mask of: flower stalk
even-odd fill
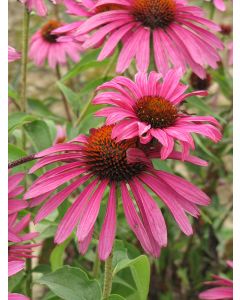
[[[112,257],[113,259],[112,253],[111,253],[105,262],[104,282],[103,293],[103,300],[106,300],[110,296],[112,287],[113,274],[112,265]]]
[[[31,154],[31,155],[23,157],[17,160],[13,161],[9,163],[8,164],[8,169],[11,169],[18,166],[28,162],[36,159],[35,154]]]
[[[28,53],[28,49],[29,33],[30,13],[27,8],[24,5],[23,29],[22,38],[22,51],[21,70],[21,94],[20,92],[21,98],[21,110],[26,113],[27,107],[27,99],[26,95],[27,85],[27,71]]]
[[[97,278],[99,273],[100,267],[100,261],[97,250],[96,252],[95,260],[94,262],[93,269],[92,274],[93,272],[93,277],[96,278]]]

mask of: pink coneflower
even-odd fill
[[[21,55],[17,50],[10,46],[8,46],[8,62],[13,62],[20,59],[21,57]]]
[[[137,147],[137,138],[117,143],[112,137],[112,126],[104,126],[98,129],[92,129],[89,136],[81,135],[68,143],[58,144],[37,154],[35,158],[41,158],[29,172],[33,173],[38,169],[50,164],[62,162],[65,164],[48,171],[36,180],[25,195],[24,199],[30,199],[48,193],[49,198],[45,197],[46,201],[36,215],[34,222],[38,223],[52,212],[67,198],[80,187],[86,184],[59,224],[55,237],[55,243],[61,243],[69,236],[76,226],[80,252],[85,253],[91,240],[95,224],[104,194],[108,193],[108,201],[105,218],[99,238],[98,251],[100,259],[105,260],[111,252],[115,236],[116,226],[117,189],[119,189],[127,222],[140,242],[144,250],[155,257],[159,256],[161,247],[167,246],[167,230],[161,211],[149,192],[150,189],[165,203],[183,232],[187,235],[193,234],[191,225],[187,217],[186,212],[195,217],[199,217],[198,205],[208,205],[210,201],[207,195],[190,183],[179,177],[163,171],[154,170],[150,160],[145,156],[143,151]],[[69,184],[62,187],[60,192],[55,189],[65,184]]]
[[[233,299],[233,281],[224,277],[215,275],[213,275],[214,280],[216,281],[209,282],[205,282],[206,286],[207,285],[217,286],[215,287],[207,290],[199,294],[199,299],[206,300],[221,300],[219,299],[229,300]],[[233,264],[232,261],[228,261],[227,263],[230,268],[233,268]]]
[[[89,17],[80,28],[71,34],[75,37],[95,31],[91,38],[87,39],[83,46],[85,48],[95,47],[102,44],[105,39],[107,41],[97,59],[102,60],[111,55],[116,47],[121,41],[122,47],[119,56],[117,66],[117,72],[123,73],[129,66],[134,57],[139,71],[147,72],[150,61],[150,49],[151,39],[153,42],[153,51],[155,64],[159,72],[165,75],[171,66],[180,67],[184,73],[188,65],[200,78],[205,78],[205,71],[204,67],[208,65],[214,68],[219,67],[217,63],[221,59],[216,49],[223,49],[223,44],[211,31],[219,31],[220,27],[211,21],[204,18],[202,9],[195,6],[189,6],[182,0],[126,0],[122,1],[112,0],[98,0],[93,7],[94,1],[86,1],[93,6],[91,11],[94,15]]]
[[[36,13],[40,16],[45,16],[47,13],[47,7],[45,3],[45,0],[19,0],[21,3],[26,5],[29,11],[36,11]],[[54,4],[57,4],[62,3],[62,0],[52,0],[50,1]]]
[[[62,65],[66,64],[67,59],[67,55],[75,62],[79,62],[79,54],[81,50],[81,46],[79,42],[74,41],[62,42],[57,41],[58,36],[52,34],[52,31],[62,25],[59,21],[54,20],[50,20],[50,21],[34,34],[31,40],[30,45],[29,57],[33,60],[36,65],[40,66],[44,64],[45,60],[47,60],[50,67],[55,68],[58,64]]]
[[[30,220],[30,213],[24,217],[19,221],[16,221],[17,217],[17,213],[9,215],[8,223],[9,231],[15,235],[13,239],[11,233],[8,238],[10,243],[8,249],[8,276],[12,276],[23,270],[25,266],[25,262],[26,258],[30,258],[34,257],[32,254],[33,248],[38,247],[40,244],[33,244],[29,242],[39,234],[35,232],[30,233],[26,233],[22,232],[29,224]],[[15,300],[25,300],[30,299],[25,296],[20,294],[12,293],[8,295],[8,299]],[[18,238],[17,242],[15,237]]]
[[[162,145],[161,152],[161,158],[166,159],[173,149],[175,140],[179,141],[183,150],[183,159],[189,155],[190,148],[194,149],[194,142],[191,133],[201,134],[217,143],[221,138],[221,134],[218,128],[220,125],[217,120],[210,116],[196,116],[189,115],[180,109],[180,104],[190,96],[199,95],[206,95],[207,91],[197,91],[185,93],[187,87],[179,82],[180,78],[180,73],[175,70],[169,70],[161,83],[160,81],[161,75],[155,72],[151,72],[149,76],[145,73],[138,73],[135,78],[135,82],[125,77],[120,76],[115,78],[109,82],[105,83],[98,88],[98,91],[104,91],[96,96],[93,101],[94,104],[111,104],[112,107],[103,108],[96,113],[96,116],[106,117],[106,123],[108,125],[117,123],[112,132],[112,138],[117,138],[118,141],[136,137],[140,137],[140,142],[144,144],[149,143],[154,137]],[[107,89],[111,89],[111,91],[105,91]]]

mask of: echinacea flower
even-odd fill
[[[10,46],[8,46],[8,62],[13,62],[20,59],[21,57],[21,55],[17,50]]]
[[[45,24],[42,28],[35,33],[31,39],[30,45],[29,56],[34,62],[36,65],[41,66],[44,64],[45,60],[47,60],[50,67],[55,68],[58,64],[62,65],[66,64],[68,55],[74,62],[79,62],[79,55],[81,50],[81,46],[79,42],[74,41],[62,42],[57,41],[58,36],[52,34],[52,31],[63,24],[58,21],[54,20],[50,20],[49,22]]]
[[[219,299],[229,300],[233,299],[233,281],[227,278],[221,276],[213,275],[214,281],[209,282],[205,282],[206,285],[217,286],[200,293],[199,295],[199,299],[204,300],[221,300]],[[227,265],[231,268],[233,268],[233,262],[231,261],[227,261]]]
[[[182,111],[180,107],[181,103],[189,97],[199,95],[207,95],[207,91],[197,91],[185,93],[187,87],[179,82],[181,77],[180,72],[173,70],[169,71],[160,83],[161,75],[153,71],[149,75],[145,73],[138,73],[135,77],[135,82],[125,77],[119,76],[110,81],[100,86],[97,90],[103,92],[97,95],[93,100],[93,104],[109,104],[113,106],[103,108],[96,113],[96,116],[106,117],[106,125],[116,124],[112,132],[112,137],[120,141],[136,137],[139,137],[142,144],[147,144],[154,138],[162,145],[160,154],[162,159],[166,159],[173,150],[175,139],[180,142],[182,149],[182,157],[183,159],[189,155],[190,148],[194,149],[194,141],[191,134],[194,133],[200,134],[217,143],[221,138],[221,133],[217,127],[221,127],[217,120],[210,116],[201,116],[189,115]],[[112,91],[104,91],[109,89]]]
[[[129,66],[132,60],[135,58],[138,71],[147,72],[150,62],[151,40],[153,44],[153,55],[155,64],[159,72],[165,75],[171,66],[176,67],[180,67],[184,73],[188,67],[201,78],[205,77],[205,67],[208,65],[215,69],[218,65],[217,62],[221,59],[216,49],[223,49],[223,43],[210,31],[219,31],[220,27],[208,19],[204,18],[204,14],[202,9],[196,6],[188,6],[184,0],[125,0],[121,1],[113,0],[100,0],[96,2],[90,1],[85,1],[93,6],[91,10],[93,14],[76,30],[71,34],[76,38],[81,35],[90,33],[94,31],[93,35],[82,45],[85,49],[101,45],[106,41],[99,55],[98,60],[102,60],[112,55],[116,47],[121,43],[121,47],[116,70],[120,73],[124,72]]]
[[[47,7],[45,3],[45,0],[21,0],[19,1],[23,4],[25,4],[29,11],[36,11],[36,13],[40,16],[45,16],[47,13]],[[50,1],[54,4],[58,4],[62,2],[62,0],[52,0]]]
[[[57,167],[45,173],[37,179],[25,194],[24,198],[29,199],[46,194],[45,202],[36,215],[34,222],[38,223],[56,209],[75,191],[80,187],[84,189],[79,194],[60,222],[55,237],[55,243],[62,243],[72,232],[76,226],[80,252],[85,254],[91,240],[95,224],[104,194],[108,193],[108,202],[105,217],[99,237],[98,251],[100,259],[105,260],[111,252],[114,240],[116,228],[116,221],[117,189],[119,189],[127,222],[140,242],[144,250],[155,257],[159,256],[161,247],[167,246],[167,231],[165,221],[160,209],[148,191],[151,190],[160,198],[168,208],[182,231],[187,235],[193,234],[191,225],[187,217],[186,212],[197,218],[200,213],[198,205],[208,205],[210,201],[207,195],[190,183],[179,177],[163,171],[154,170],[151,162],[142,150],[137,147],[137,138],[119,142],[111,138],[112,132],[112,126],[104,126],[97,129],[92,129],[89,136],[81,135],[67,143],[55,145],[39,153],[34,157],[41,159],[30,169],[30,174],[45,166],[61,162],[65,164]],[[62,185],[61,191],[56,190]],[[82,184],[86,184],[85,189]]]
[[[26,258],[30,258],[34,257],[32,253],[34,248],[39,246],[39,244],[30,243],[32,239],[38,236],[37,232],[26,233],[22,232],[29,225],[30,219],[30,214],[26,215],[19,221],[17,221],[17,213],[9,215],[8,223],[9,231],[14,234],[14,238],[12,238],[12,235],[9,235],[8,239],[10,243],[8,247],[8,276],[12,276],[24,269],[25,265]],[[23,295],[15,293],[9,293],[8,300],[29,300],[29,298]],[[17,242],[15,237],[18,238]]]

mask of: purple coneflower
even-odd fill
[[[155,257],[159,256],[161,248],[167,245],[167,231],[165,221],[159,207],[152,197],[150,190],[163,201],[168,208],[181,229],[187,236],[193,233],[191,224],[188,219],[186,213],[198,218],[200,212],[198,205],[209,205],[210,201],[207,195],[190,183],[179,177],[163,171],[155,170],[150,160],[138,146],[137,138],[118,142],[112,138],[112,126],[104,126],[97,129],[92,129],[89,136],[81,135],[68,143],[58,144],[37,154],[35,157],[40,159],[30,171],[32,173],[44,166],[62,162],[64,164],[46,172],[36,180],[26,193],[24,198],[29,199],[46,195],[41,202],[46,201],[35,216],[35,222],[38,223],[56,209],[75,191],[81,186],[83,190],[79,194],[64,216],[59,225],[55,237],[55,243],[62,243],[72,232],[76,226],[80,252],[85,254],[91,240],[95,224],[104,195],[108,194],[108,200],[105,218],[102,227],[99,238],[98,251],[100,259],[105,260],[111,252],[115,236],[117,218],[116,211],[117,202],[121,205],[117,198],[118,190],[120,195],[127,222],[140,242],[145,252]],[[191,157],[188,161],[199,163],[198,158]],[[177,153],[173,153],[173,157],[179,157]],[[62,190],[55,191],[62,185]]]
[[[223,49],[223,43],[210,31],[219,31],[220,27],[208,19],[204,18],[204,14],[202,9],[196,6],[188,6],[184,0],[125,0],[121,1],[113,0],[105,0],[93,1],[86,1],[88,8],[92,15],[77,29],[70,30],[70,34],[75,38],[93,32],[92,36],[83,44],[83,48],[98,47],[106,41],[98,58],[101,61],[112,54],[120,42],[121,48],[117,65],[117,72],[122,73],[128,68],[132,60],[135,58],[137,67],[139,71],[146,72],[150,64],[151,40],[153,44],[153,55],[155,64],[159,72],[165,75],[171,66],[180,67],[184,73],[188,67],[201,78],[205,77],[205,67],[208,65],[213,68],[218,68],[217,62],[221,59],[216,49]]]
[[[160,154],[162,159],[166,159],[173,150],[175,140],[179,141],[182,147],[182,158],[187,157],[191,148],[194,149],[195,145],[191,134],[196,133],[204,136],[217,143],[221,138],[220,125],[216,119],[210,116],[205,116],[189,115],[181,110],[181,104],[189,97],[199,95],[207,95],[207,91],[197,91],[185,93],[187,86],[180,83],[180,73],[175,70],[170,70],[160,83],[161,75],[153,71],[149,75],[145,73],[138,73],[135,78],[134,82],[127,78],[120,76],[115,78],[109,82],[105,83],[98,88],[98,91],[103,91],[94,98],[93,104],[109,104],[113,107],[107,107],[100,110],[96,113],[96,116],[106,117],[106,125],[116,124],[112,132],[112,138],[116,138],[118,141],[125,140],[130,138],[139,137],[141,143],[146,144],[150,142],[154,138],[162,145]],[[112,91],[104,91],[109,89]]]
[[[63,24],[58,21],[54,20],[50,20],[49,22],[45,24],[42,28],[35,33],[31,39],[30,44],[29,57],[33,60],[36,65],[41,66],[44,64],[45,60],[47,60],[50,67],[55,68],[58,64],[62,65],[66,64],[68,55],[74,62],[79,62],[79,55],[81,51],[81,43],[74,41],[68,41],[64,42],[64,41],[59,42],[56,40],[60,37],[51,32]],[[66,36],[64,33],[62,36]]]

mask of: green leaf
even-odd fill
[[[227,98],[231,98],[232,96],[232,78],[229,78],[229,75],[226,73],[224,68],[222,67],[221,67],[217,70],[210,70],[210,72],[215,82],[216,81],[219,85],[220,87],[222,92]]]
[[[67,81],[68,80],[78,75],[84,71],[85,71],[92,68],[96,69],[107,65],[109,61],[109,59],[105,59],[104,61],[97,61],[97,58],[99,53],[99,49],[95,50],[94,50],[84,56],[79,63],[75,64],[73,68],[69,71],[62,77],[61,82]]]
[[[49,147],[52,145],[53,141],[52,142],[50,131],[46,123],[47,122],[45,122],[41,120],[37,120],[29,124],[24,125],[24,128],[32,142],[33,145],[36,150],[36,151],[40,151]]]
[[[13,161],[21,158],[27,155],[25,151],[18,147],[14,145],[10,144],[8,144],[8,157],[9,161]]]
[[[62,92],[65,96],[68,102],[72,108],[74,112],[77,112],[80,108],[81,107],[80,96],[74,92],[68,87],[61,82],[59,80],[57,83],[58,88],[62,91]]]
[[[200,98],[196,97],[192,96],[194,97],[188,98],[186,103],[190,105],[190,107],[195,107],[199,109],[200,109],[200,111],[207,113],[212,116],[213,116],[224,124],[226,124],[226,122],[222,117],[217,114],[216,114],[210,109],[208,104]]]
[[[200,138],[196,135],[194,135],[194,138],[197,144],[205,154],[207,154],[209,158],[211,158],[214,162],[218,164],[221,163],[221,160],[216,156],[209,150],[207,148],[203,143]]]
[[[45,275],[36,282],[38,283],[47,285],[52,292],[58,296],[65,300],[84,300],[89,299],[100,300],[102,295],[101,290],[100,283],[96,280],[90,280],[85,272],[79,268],[72,267],[68,266],[64,266],[52,273]]]
[[[8,88],[8,96],[13,99],[17,101],[19,100],[19,96],[16,90],[15,91],[13,87],[9,85]]]
[[[105,82],[109,81],[114,77],[110,76],[107,76],[109,77],[99,78],[95,79],[91,81],[88,81],[81,90],[82,91],[78,94],[79,96],[79,97],[84,95],[92,91],[93,90],[94,90],[99,86]]]
[[[136,284],[137,289],[138,293],[138,299],[145,300],[147,299],[148,291],[149,293],[150,275],[150,264],[148,259],[146,255],[142,255],[132,260],[128,259],[124,259],[118,263],[113,272],[114,276],[116,274],[123,269],[129,267],[132,273],[133,278]]]
[[[11,114],[10,113],[8,120],[8,129],[9,133],[18,128],[37,119],[38,119],[38,117],[24,113],[25,112],[16,112]]]
[[[54,271],[63,266],[64,253],[66,248],[72,239],[73,237],[72,235],[62,243],[56,246],[51,253],[50,258],[51,267],[52,271]]]
[[[25,151],[18,147],[12,144],[8,144],[8,161],[11,162],[17,160],[26,156],[27,156],[27,153]],[[32,166],[34,162],[29,162],[14,168],[14,172],[25,172]]]
[[[48,105],[45,100],[44,102],[37,99],[28,99],[28,104],[30,111],[31,111],[36,115],[40,117],[46,117],[49,119],[50,119],[61,122],[65,120],[61,117],[54,114],[49,110]]]
[[[122,296],[116,294],[112,294],[112,296],[111,294],[109,298],[108,296],[108,300],[123,300],[127,299],[122,297]]]

